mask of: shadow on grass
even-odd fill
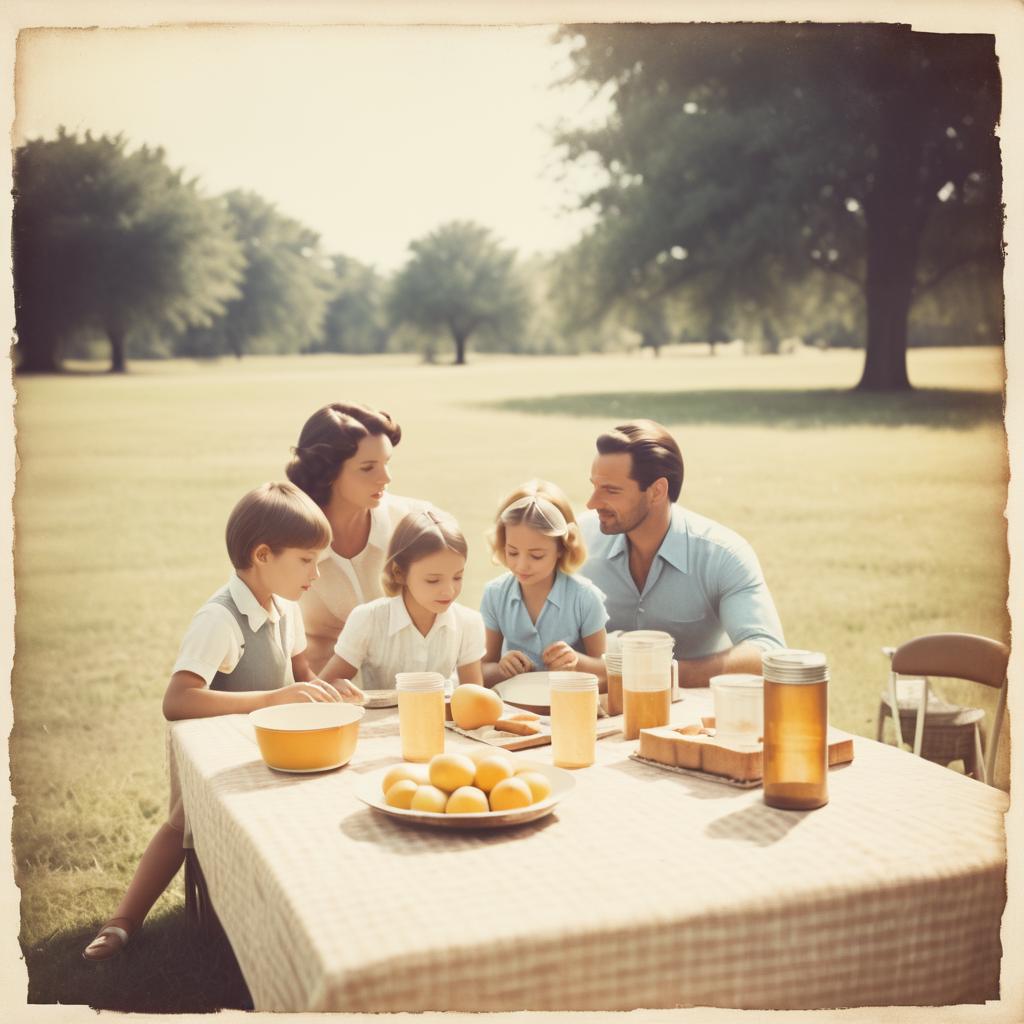
[[[509,399],[492,403],[473,403],[476,407],[531,414],[594,417],[609,423],[644,417],[666,424],[707,424],[809,428],[860,426],[915,426],[960,429],[1002,421],[1002,395],[992,392],[949,389],[920,389],[899,393],[876,393],[837,389],[803,390],[735,389],[587,393]]]
[[[230,946],[218,928],[215,935],[203,936],[187,925],[183,907],[147,921],[145,927],[119,955],[105,962],[92,963],[82,960],[81,952],[95,934],[96,928],[62,932],[23,950],[28,970],[28,1002],[32,1004],[69,1004],[125,1012],[166,1013],[207,1013],[223,1009],[252,1009],[252,1001]]]

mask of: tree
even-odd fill
[[[311,346],[320,336],[331,285],[327,259],[320,253],[318,234],[300,223],[279,213],[275,207],[257,194],[238,190],[227,193],[221,200],[247,261],[239,295],[226,304],[223,314],[206,327],[189,330],[178,340],[179,355],[216,355],[228,352],[240,358],[247,352],[299,352]]]
[[[125,371],[129,336],[136,331],[176,330],[210,321],[236,292],[243,257],[220,209],[166,164],[162,150],[144,147],[129,153],[123,137],[80,138],[61,129],[55,140],[31,140],[16,150],[14,171],[13,254],[19,369],[49,372],[60,370],[64,345],[72,336],[92,332],[106,335],[111,345],[111,371]]]
[[[471,222],[455,221],[410,244],[412,256],[393,283],[388,305],[394,323],[409,323],[425,331],[450,333],[455,347],[455,364],[464,364],[467,341],[478,332],[488,335],[491,342],[507,350],[517,348],[529,310],[528,297],[515,269],[515,254],[501,247],[486,228]]]
[[[585,242],[596,317],[618,297],[641,289],[654,296],[708,278],[696,295],[776,306],[779,281],[798,284],[818,274],[842,274],[862,287],[866,305],[866,354],[861,389],[907,389],[906,356],[908,316],[914,296],[969,262],[1001,266],[1000,159],[994,129],[1000,107],[1000,81],[991,36],[926,34],[898,25],[802,25],[569,26],[560,34],[574,41],[572,78],[610,90],[613,113],[604,125],[561,134],[569,160],[597,160],[608,178],[583,198],[601,217]]]
[[[336,255],[330,258],[333,269],[332,294],[326,309],[321,336],[310,346],[310,351],[325,351],[363,354],[385,352],[389,335],[383,306],[384,284],[382,277],[371,267],[345,255]]]

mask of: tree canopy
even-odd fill
[[[573,262],[589,284],[577,288],[577,310],[596,321],[625,295],[647,300],[681,291],[715,325],[736,309],[755,310],[767,334],[794,291],[823,274],[840,275],[864,291],[866,356],[861,388],[905,389],[908,316],[913,301],[967,264],[988,267],[990,276],[1001,266],[1001,169],[994,129],[1000,106],[1000,80],[991,36],[917,33],[902,25],[797,25],[657,25],[568,26],[560,34],[574,41],[572,78],[609,90],[613,112],[605,124],[561,134],[568,159],[597,161],[607,178],[581,200],[600,214],[598,224],[582,242]]]
[[[239,295],[226,304],[223,314],[205,326],[186,331],[178,346],[179,354],[195,355],[242,354],[253,351],[298,352],[310,348],[319,338],[331,289],[329,263],[319,249],[319,237],[314,231],[278,212],[273,205],[255,193],[235,190],[226,194],[221,201],[245,256],[245,269]]]
[[[393,323],[408,323],[426,332],[447,332],[455,345],[455,363],[464,364],[467,341],[478,333],[500,340],[502,349],[515,351],[529,313],[529,302],[526,290],[516,270],[514,252],[502,248],[486,228],[468,221],[454,221],[409,244],[412,256],[393,282],[388,304]]]
[[[60,369],[64,346],[78,332],[106,334],[112,347],[111,370],[124,371],[130,333],[159,326],[171,331],[210,322],[236,293],[244,258],[222,210],[166,164],[163,150],[144,147],[128,153],[123,137],[79,137],[61,130],[55,140],[31,140],[16,150],[14,170],[13,253],[19,369],[49,371]]]
[[[311,347],[311,351],[327,351],[360,354],[380,353],[386,350],[389,337],[384,306],[384,280],[373,268],[353,258],[339,254],[330,258],[333,274],[330,282],[331,292],[325,314],[321,336]]]

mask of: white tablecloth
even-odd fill
[[[627,759],[636,744],[614,737],[598,741],[598,765],[575,773],[577,786],[551,816],[516,830],[470,833],[411,827],[372,811],[352,795],[359,775],[398,762],[397,714],[390,710],[366,713],[355,758],[346,768],[318,775],[284,775],[264,766],[245,716],[185,721],[172,725],[173,758],[208,888],[258,1010],[545,1010],[691,1006],[800,1008],[977,1002],[998,997],[1001,917],[1005,899],[1004,793],[892,748],[857,738],[853,764],[830,771],[830,803],[813,812],[788,812],[765,807],[760,789],[744,790],[661,771]],[[708,711],[707,691],[694,691],[672,709],[680,721]],[[511,756],[551,762],[550,746]],[[448,750],[473,742],[449,733]]]

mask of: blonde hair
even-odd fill
[[[468,546],[456,520],[446,512],[432,507],[419,511],[408,513],[400,520],[391,537],[381,576],[382,589],[389,596],[396,596],[401,593],[410,567],[415,562],[446,549],[466,558]]]
[[[569,500],[561,488],[549,481],[535,478],[524,483],[505,498],[500,505],[493,528],[488,532],[487,537],[495,564],[505,565],[506,526],[523,524],[543,535],[557,539],[559,550],[557,568],[566,573],[572,573],[586,562],[587,551]],[[515,509],[509,508],[528,496],[550,502],[565,520],[565,533],[560,532],[560,523],[556,527],[537,504],[527,502]]]
[[[229,557],[236,571],[251,568],[254,550],[265,543],[275,555],[285,548],[317,550],[325,548],[332,542],[332,532],[326,516],[310,497],[292,483],[268,482],[250,491],[237,502],[228,519],[225,536]]]

